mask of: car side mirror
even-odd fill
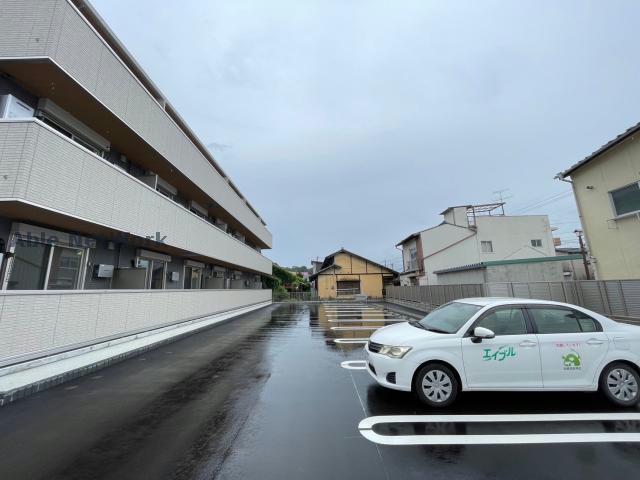
[[[495,337],[495,333],[491,330],[483,327],[477,327],[473,330],[473,334],[471,339],[473,343],[480,343],[484,339],[491,339]]]

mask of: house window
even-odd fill
[[[616,216],[620,216],[629,213],[640,211],[640,183],[634,183],[625,187],[611,191],[610,194]]]
[[[406,270],[408,271],[412,271],[417,269],[417,249],[412,247],[409,251],[409,261]]]
[[[542,240],[540,239],[532,239],[531,242],[531,246],[534,247],[542,247]]]
[[[6,287],[7,290],[74,290],[80,288],[81,274],[86,256],[86,249],[65,247],[57,245],[51,245],[38,242],[19,239],[16,243],[13,260]]]
[[[494,253],[492,241],[481,241],[481,252],[484,253]]]

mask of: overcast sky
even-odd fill
[[[95,7],[213,153],[236,184],[265,219],[274,238],[274,248],[265,254],[282,265],[299,265],[343,247],[375,260],[400,266],[400,255],[393,245],[409,234],[441,222],[440,212],[450,205],[491,202],[498,197],[494,192],[506,189],[507,213],[548,214],[559,236],[574,246],[577,215],[569,185],[552,177],[640,120],[640,62],[636,59],[640,2],[634,1],[400,1],[222,1],[92,0]]]

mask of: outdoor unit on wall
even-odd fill
[[[95,277],[98,278],[112,278],[114,273],[114,265],[100,264],[94,267],[95,269]]]
[[[6,119],[19,118],[30,118],[34,116],[35,110],[27,104],[10,94],[0,96],[0,118]]]

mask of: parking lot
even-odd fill
[[[632,418],[639,410],[617,410],[596,393],[467,393],[451,409],[434,411],[423,406],[412,394],[380,388],[366,372],[364,345],[369,334],[384,324],[416,318],[416,314],[396,306],[333,302],[277,304],[252,313],[0,409],[0,478],[275,478],[395,479],[418,478],[584,478],[607,477],[636,478],[640,461],[640,443],[620,442],[617,435],[640,433],[640,423]],[[554,443],[561,435],[581,434],[581,443]],[[590,442],[592,434],[608,434],[606,438]],[[536,438],[534,444],[518,444],[527,437]],[[499,415],[484,423],[482,415]],[[483,437],[464,443],[463,437]],[[377,416],[392,416],[377,423]]]

